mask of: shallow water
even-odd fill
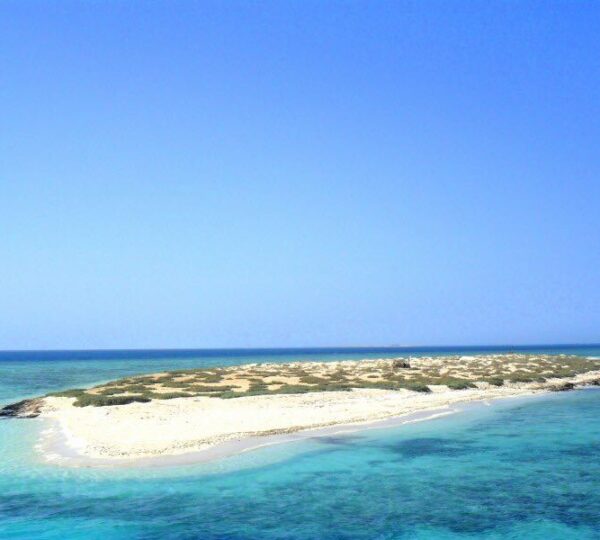
[[[268,447],[209,464],[172,468],[112,470],[62,468],[41,463],[34,448],[39,430],[45,428],[42,420],[0,421],[0,538],[268,539],[523,538],[600,538],[600,390],[586,390],[475,406],[458,415],[397,428],[363,431]],[[88,384],[126,374],[168,368],[246,362],[248,355],[215,358],[39,359],[0,361],[0,400],[5,401],[68,386]],[[252,358],[278,361],[281,357],[257,354]]]

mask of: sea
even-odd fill
[[[280,540],[421,539],[600,539],[600,388],[475,404],[449,416],[387,428],[363,429],[271,445],[215,461],[195,465],[134,468],[71,468],[43,462],[37,447],[38,437],[47,427],[43,419],[0,419],[0,539]],[[507,347],[232,350],[189,350],[0,352],[0,405],[66,388],[88,386],[128,375],[174,369],[270,362],[313,361],[517,351],[525,352],[578,354],[600,358],[600,346]]]

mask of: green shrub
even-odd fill
[[[201,393],[220,392],[232,390],[239,387],[232,385],[224,385],[220,386],[212,385],[205,385],[193,384],[186,387],[186,391],[197,393]]]
[[[417,378],[415,377],[408,379],[401,375],[395,374],[388,374],[388,376],[384,376],[384,380],[388,382],[394,382],[402,384],[406,382],[415,380]],[[424,382],[421,380],[419,380],[419,382]]]
[[[196,375],[196,379],[197,378],[202,380],[202,382],[211,383],[221,382],[223,378],[222,375],[218,374],[203,374],[201,375]]]
[[[358,381],[356,382],[348,383],[354,388],[376,389],[387,390],[398,390],[406,387],[405,385],[406,381],[398,382],[400,381]]]
[[[247,395],[260,395],[267,394],[269,393],[269,389],[267,384],[265,383],[259,383],[253,382],[245,393]]]
[[[504,381],[502,378],[498,377],[494,377],[487,380],[487,381],[490,385],[497,386],[502,386],[504,385]]]
[[[144,393],[150,390],[151,389],[147,386],[142,384],[132,384],[134,385],[129,385],[120,387],[120,392],[123,393],[128,393],[133,394]]]
[[[135,402],[149,402],[151,398],[139,395],[121,396],[107,396],[88,394],[80,395],[73,405],[80,407],[93,406],[97,407],[117,405],[123,405]]]
[[[308,372],[303,369],[299,368],[293,368],[295,369],[290,369],[287,374],[287,376],[297,377],[300,378],[305,377],[310,375]]]
[[[171,381],[175,378],[174,377],[170,375],[162,375],[164,376],[160,376],[155,379],[154,378],[154,383],[160,384]]]
[[[174,377],[183,376],[196,375],[204,373],[206,373],[202,371],[198,371],[197,369],[182,369],[178,370],[174,370],[168,371],[165,375]]]
[[[510,377],[510,381],[514,383],[531,383],[535,381],[532,377],[524,375],[513,375]]]
[[[446,384],[450,389],[455,390],[461,390],[473,388],[477,388],[475,384],[469,381],[463,380],[454,380],[456,381],[451,381]]]
[[[228,391],[224,391],[224,392],[210,394],[209,397],[213,398],[230,399],[241,397],[245,396],[247,394],[243,392]]]
[[[152,399],[163,400],[175,399],[178,398],[187,397],[191,397],[194,395],[186,392],[175,392],[163,393],[155,392],[148,396]]]
[[[47,394],[47,396],[58,397],[78,397],[82,395],[83,394],[85,394],[86,390],[82,389],[69,389],[71,390],[66,390],[62,391],[54,392]]]
[[[136,377],[132,379],[129,381],[121,381],[121,384],[126,384],[141,385],[152,384],[156,383],[156,378],[152,376],[139,376],[141,377]]]
[[[406,388],[405,389],[417,392],[427,393],[431,392],[431,389],[426,384],[422,383],[418,383],[414,382],[415,383],[408,383],[402,387]]]
[[[318,384],[327,383],[328,381],[329,380],[321,377],[311,375],[307,375],[300,378],[300,382],[307,384]]]
[[[330,375],[330,380],[335,381],[341,381],[346,380],[348,374],[345,371],[341,370],[337,370]]]
[[[162,383],[162,386],[170,388],[185,388],[189,387],[192,383],[192,381],[167,381]]]
[[[104,388],[97,390],[98,393],[102,395],[112,395],[124,393],[125,390],[119,387],[106,387],[108,388]]]

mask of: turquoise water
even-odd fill
[[[343,539],[574,538],[600,538],[600,389],[574,392],[479,405],[451,417],[394,428],[362,431],[343,436],[331,436],[272,446],[209,464],[181,467],[124,470],[68,469],[39,463],[34,447],[42,420],[0,420],[0,538],[80,539]],[[230,353],[91,353],[40,355],[1,354],[0,361],[0,403],[65,387],[89,384],[128,374],[168,368],[263,361],[333,359],[384,355],[379,351],[236,352]],[[587,348],[579,353],[600,356],[599,348]]]

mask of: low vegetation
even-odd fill
[[[74,404],[76,406],[80,407],[91,406],[89,405],[96,406],[123,405],[135,402],[147,402],[151,401],[151,398],[140,395],[128,395],[108,396],[97,394],[90,394],[86,393],[78,397]]]
[[[549,379],[564,379],[589,371],[600,370],[600,361],[574,356],[563,355],[553,356],[549,355],[493,354],[492,355],[428,357],[405,359],[401,358],[357,361],[274,364],[255,364],[222,368],[181,370],[155,374],[129,377],[87,389],[73,389],[49,394],[53,396],[75,398],[74,405],[79,407],[117,405],[139,402],[201,396],[222,399],[229,399],[260,395],[301,394],[312,392],[337,392],[358,389],[375,389],[401,391],[428,392],[436,389],[466,390],[489,385],[499,387],[505,384],[521,384],[542,383]]]

